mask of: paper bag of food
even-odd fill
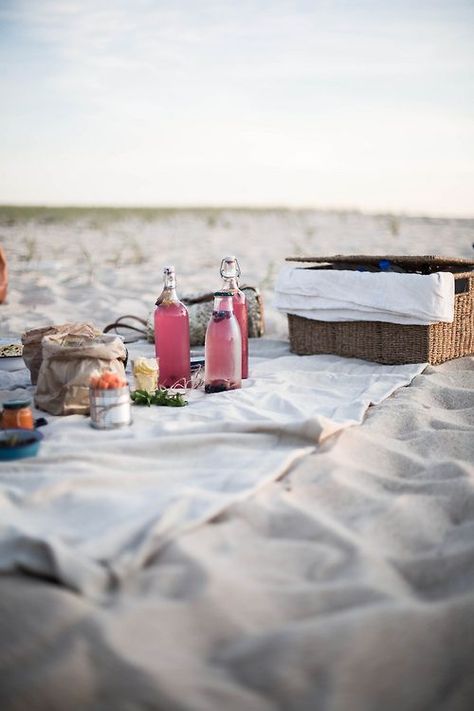
[[[32,384],[36,385],[42,360],[42,337],[57,334],[65,336],[69,334],[91,338],[100,335],[100,331],[91,323],[67,323],[60,325],[54,325],[33,329],[26,332],[22,335],[23,353],[23,357],[26,365],[30,371]]]
[[[37,407],[54,415],[89,414],[89,382],[94,371],[111,370],[125,380],[125,368],[127,352],[122,340],[116,336],[103,334],[93,338],[71,334],[54,334],[44,336],[42,342],[42,361],[38,377],[35,403]]]

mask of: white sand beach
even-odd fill
[[[287,336],[286,319],[272,308],[273,288],[276,275],[286,256],[314,256],[339,254],[435,254],[470,257],[474,254],[474,220],[403,217],[394,215],[371,216],[356,212],[322,212],[307,210],[167,210],[147,211],[77,210],[66,208],[62,211],[13,208],[0,215],[0,242],[9,255],[10,287],[8,302],[0,312],[3,333],[19,334],[24,330],[50,322],[93,320],[102,327],[125,313],[148,316],[162,287],[162,267],[170,263],[176,266],[179,294],[213,290],[220,285],[219,268],[221,257],[236,253],[241,263],[243,283],[261,287],[265,297],[267,334],[272,337]]]
[[[379,404],[368,409],[361,424],[341,429],[284,466],[285,475],[274,479],[204,523],[178,534],[101,598],[83,594],[62,583],[59,569],[18,565],[0,576],[0,706],[9,711],[33,708],[42,711],[132,711],[144,709],[187,711],[294,711],[420,711],[469,711],[474,702],[474,360],[472,356],[423,370]],[[8,257],[10,276],[7,303],[0,306],[0,335],[17,337],[28,328],[69,321],[93,320],[100,328],[127,313],[147,318],[161,287],[161,270],[165,264],[175,264],[180,295],[219,287],[219,260],[227,253],[238,255],[244,283],[260,287],[265,297],[266,341],[283,358],[287,352],[287,319],[273,308],[272,291],[276,275],[286,256],[345,254],[438,254],[473,258],[474,220],[447,219],[302,210],[47,211],[0,208],[0,241]],[[11,469],[1,506],[30,505],[36,494],[22,498],[36,472],[19,462]],[[65,447],[74,425],[62,420],[53,429]],[[250,344],[256,364],[264,341]],[[43,471],[55,461],[46,447]],[[166,433],[157,412],[154,433]],[[2,400],[18,390],[2,390]]]

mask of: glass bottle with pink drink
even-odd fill
[[[186,387],[190,381],[190,340],[188,311],[183,303],[177,298],[175,270],[174,266],[164,267],[164,285],[163,290],[157,301],[154,314],[155,352],[159,362],[159,372],[158,385],[165,387]]]
[[[223,290],[232,292],[233,300],[233,310],[240,327],[242,343],[242,379],[248,378],[248,309],[245,295],[239,288],[239,279],[241,272],[237,258],[233,256],[222,258],[220,273],[223,279],[222,286]]]
[[[205,340],[205,393],[214,393],[241,388],[242,341],[239,324],[233,312],[233,291],[221,291],[214,294],[214,309],[207,328]]]

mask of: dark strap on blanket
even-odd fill
[[[147,321],[139,317],[132,315],[124,315],[116,320],[116,321],[106,326],[103,330],[104,333],[113,332],[124,337],[124,343],[131,343],[139,340],[143,337],[147,337]],[[122,330],[131,331],[140,335],[135,336],[132,334],[124,336],[120,331]],[[125,322],[128,320],[141,325],[142,327]]]
[[[191,305],[209,302],[212,302],[214,298],[214,292],[209,292],[207,293],[202,293],[195,297],[191,296],[184,296],[181,301],[186,305]],[[260,293],[258,288],[251,286],[243,285],[239,287],[241,291],[251,291],[258,295]]]

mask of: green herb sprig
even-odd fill
[[[147,406],[149,407],[152,405],[174,407],[185,407],[189,402],[184,398],[182,394],[177,392],[172,394],[165,388],[159,388],[153,394],[145,390],[136,390],[131,393],[131,400],[137,405]]]

